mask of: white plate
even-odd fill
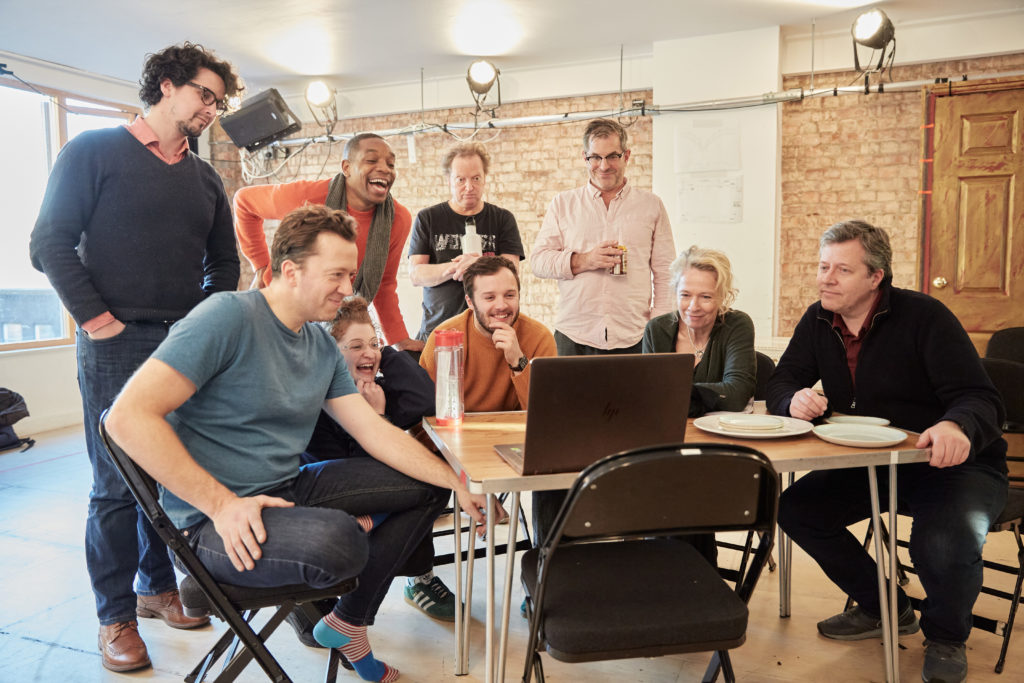
[[[858,424],[826,424],[813,427],[814,434],[825,441],[839,445],[868,448],[875,448],[895,445],[904,441],[907,437],[906,433],[894,428],[885,426]]]
[[[789,417],[777,417],[782,421],[783,425],[781,429],[759,430],[728,428],[720,424],[720,415],[708,415],[695,419],[693,425],[706,432],[724,436],[741,438],[758,439],[780,438],[800,435],[811,431],[813,425],[809,422]]]
[[[837,424],[856,424],[882,426],[886,426],[891,423],[888,419],[877,417],[847,415],[834,415],[826,419],[826,423]]]
[[[752,431],[778,430],[783,428],[784,424],[782,419],[778,417],[766,415],[742,414],[726,414],[719,416],[719,425],[725,429]]]

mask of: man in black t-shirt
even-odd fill
[[[409,253],[411,278],[414,285],[423,287],[423,318],[417,338],[424,341],[438,324],[466,310],[462,278],[466,269],[481,255],[501,255],[515,264],[525,256],[515,217],[507,210],[483,201],[490,158],[483,144],[471,142],[458,144],[449,149],[442,161],[442,170],[449,187],[451,199],[419,211],[413,224]],[[466,244],[467,224],[480,236],[479,251],[471,244]]]

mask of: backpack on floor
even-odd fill
[[[19,420],[29,415],[26,403],[20,394],[5,388],[0,388],[0,451],[21,447],[22,452],[34,446],[35,441],[30,438],[19,438],[14,430],[13,425]]]

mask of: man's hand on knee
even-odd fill
[[[215,529],[222,539],[226,554],[238,572],[255,569],[255,561],[261,558],[260,544],[266,541],[267,535],[262,520],[262,509],[266,507],[294,507],[293,503],[277,497],[260,495],[250,497],[234,498],[222,506],[211,516]]]

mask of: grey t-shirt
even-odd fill
[[[244,497],[267,491],[296,477],[300,464],[300,455],[308,443],[324,400],[357,392],[337,345],[324,329],[309,322],[297,333],[286,327],[273,313],[259,290],[214,294],[172,327],[168,336],[152,355],[184,375],[198,388],[195,394],[168,416],[168,420],[195,461],[234,493]],[[174,523],[181,529],[203,520],[202,513],[170,492],[162,490],[162,503]]]
[[[408,255],[429,255],[429,264],[446,263],[462,253],[462,242],[468,217],[457,214],[446,201],[420,211],[414,220]],[[485,255],[515,254],[523,259],[524,251],[515,218],[510,211],[486,202],[483,209],[473,217],[477,233],[481,236],[482,248]],[[423,321],[417,338],[424,341],[438,324],[466,310],[463,282],[449,280],[436,286],[423,288]]]

